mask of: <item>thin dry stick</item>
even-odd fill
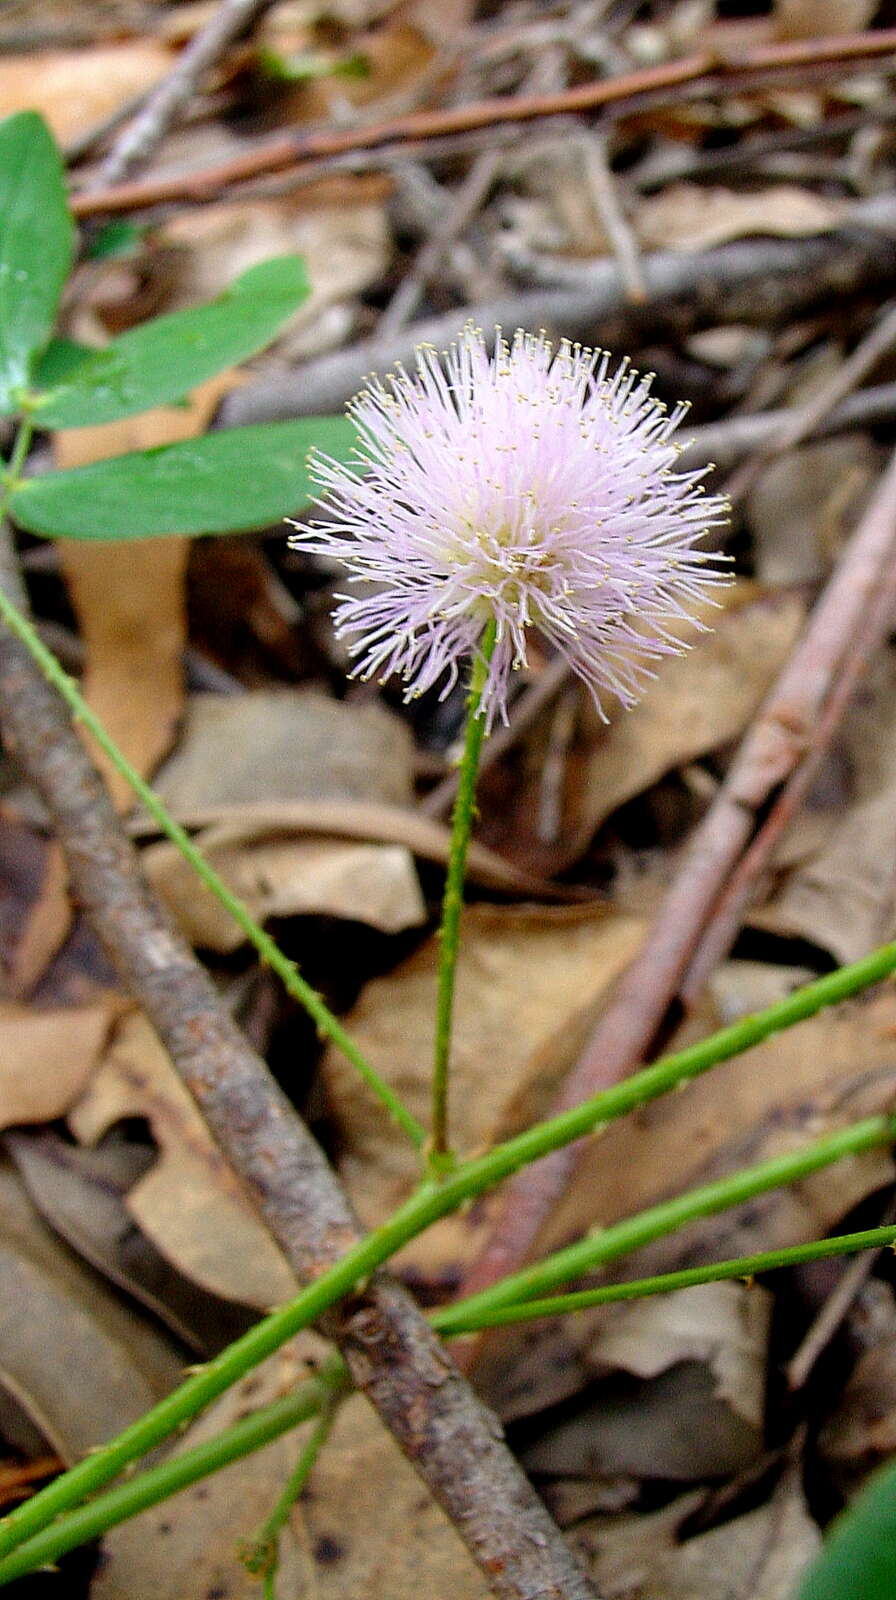
[[[692,1009],[697,1003],[710,976],[731,949],[760,880],[786,828],[796,816],[810,790],[831,741],[873,657],[888,636],[896,610],[896,563],[881,577],[881,585],[852,640],[824,709],[813,727],[805,756],[781,789],[764,820],[727,881],[696,946],[678,988],[678,996],[685,1009]]]
[[[824,1302],[812,1324],[785,1369],[788,1386],[793,1393],[803,1387],[819,1358],[830,1342],[877,1263],[882,1250],[869,1250],[847,1264],[834,1289]],[[881,1218],[881,1227],[891,1223],[896,1215],[896,1205],[891,1201]]]
[[[286,133],[213,168],[128,184],[119,184],[72,199],[76,216],[134,210],[172,200],[201,200],[242,181],[295,166],[300,163],[395,142],[433,138],[452,133],[598,110],[611,104],[633,109],[643,97],[676,96],[712,93],[747,74],[773,77],[820,67],[842,73],[852,61],[887,57],[896,52],[896,29],[879,29],[857,34],[782,43],[741,50],[723,59],[708,50],[673,62],[547,94],[503,97],[434,111],[422,111],[359,128],[299,134]]]
[[[731,500],[739,500],[751,489],[772,456],[794,448],[810,436],[841,401],[859,386],[865,377],[896,343],[896,304],[889,303],[871,329],[827,382],[804,406],[795,409],[794,413],[777,438],[770,440],[737,470],[727,486]]]
[[[151,94],[139,113],[118,139],[102,164],[96,182],[91,185],[91,192],[117,185],[155,150],[167,132],[188,104],[200,80],[227,48],[273,0],[222,0],[217,9],[182,52],[173,68]]]
[[[894,456],[793,654],[744,741],[711,808],[698,829],[641,951],[624,976],[591,1040],[564,1085],[555,1108],[566,1109],[618,1080],[644,1059],[685,974],[691,954],[714,909],[724,883],[754,835],[759,814],[811,747],[812,731],[824,709],[849,649],[896,559],[896,460]],[[484,1288],[525,1262],[542,1226],[570,1184],[581,1149],[570,1145],[511,1179],[494,1231],[463,1287],[467,1293]]]
[[[544,708],[557,696],[570,676],[572,670],[564,658],[556,655],[523,690],[512,706],[507,726],[499,726],[486,742],[480,761],[480,775],[505,756]],[[446,775],[424,798],[419,809],[430,817],[443,817],[451,809],[459,783],[459,772],[453,771]]]
[[[503,154],[500,150],[484,150],[476,157],[469,172],[452,199],[448,212],[423,246],[379,321],[378,330],[383,337],[393,335],[411,319],[422,297],[426,284],[438,271],[452,243],[470,223],[485,201],[501,165]]]
[[[237,1171],[295,1271],[305,1281],[321,1276],[359,1237],[358,1223],[318,1146],[232,1019],[215,987],[150,891],[106,790],[72,727],[67,711],[24,648],[5,629],[0,634],[0,725],[5,740],[45,802],[66,855],[74,891],[131,994],[142,1004],[227,1158]],[[406,1290],[379,1273],[363,1291],[326,1315],[321,1330],[339,1344],[355,1382],[366,1394],[455,1526],[497,1595],[513,1600],[595,1600],[595,1591],[509,1451],[496,1420],[476,1399]],[[21,586],[7,532],[0,549],[0,584],[20,604]]]
[[[598,131],[586,134],[581,142],[587,185],[598,217],[619,267],[627,298],[635,305],[647,300],[647,289],[636,236],[624,213],[620,200],[616,181],[608,160],[606,136]]]
[[[414,324],[390,337],[373,337],[304,364],[296,373],[280,378],[269,375],[232,393],[223,403],[219,416],[225,427],[339,410],[360,387],[371,371],[384,371],[397,362],[413,365],[416,346],[426,342],[443,349],[472,315],[489,338],[495,326],[560,329],[567,336],[623,346],[635,325],[640,339],[671,333],[678,338],[704,323],[743,322],[775,325],[814,306],[883,285],[892,286],[896,197],[882,194],[848,207],[835,231],[810,238],[741,240],[690,256],[671,251],[655,252],[641,259],[649,300],[635,309],[628,302],[618,265],[611,259],[574,266],[572,280],[557,286],[518,290],[491,301]]]

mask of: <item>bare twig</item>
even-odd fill
[[[494,149],[480,152],[452,200],[447,214],[440,222],[423,245],[380,320],[378,330],[381,336],[392,336],[408,322],[415,312],[427,283],[437,272],[451,244],[468,225],[483,204],[501,166],[502,153]]]
[[[681,458],[682,464],[691,467],[712,462],[721,470],[729,469],[750,452],[763,448],[780,437],[791,422],[803,414],[798,408],[785,408],[748,415],[735,416],[718,423],[706,425],[692,429]],[[842,401],[805,435],[806,439],[824,438],[843,432],[891,421],[896,414],[896,383],[886,383],[862,390]]]
[[[607,157],[606,137],[597,131],[583,136],[582,149],[587,184],[597,214],[618,265],[627,298],[635,303],[643,302],[648,296],[636,236],[625,215],[619,197],[616,182]]]
[[[745,850],[770,799],[811,750],[813,729],[829,704],[838,675],[896,561],[896,460],[894,456],[793,654],[744,741],[711,808],[697,830],[640,953],[622,979],[591,1040],[564,1085],[555,1109],[569,1108],[620,1079],[646,1057],[686,973],[693,950],[714,911],[726,879]],[[509,1183],[496,1226],[464,1287],[467,1292],[479,1290],[524,1262],[542,1226],[572,1180],[581,1149],[570,1146],[527,1169]]]
[[[308,161],[397,142],[438,137],[450,133],[592,111],[611,105],[628,112],[673,97],[712,94],[745,78],[774,79],[819,68],[842,76],[849,63],[876,58],[881,66],[896,52],[896,29],[879,29],[857,34],[782,43],[745,49],[723,59],[708,50],[676,61],[546,94],[502,97],[433,111],[422,111],[357,128],[297,134],[285,133],[239,156],[202,171],[110,187],[73,198],[73,209],[82,216],[146,208],[166,200],[205,200],[240,182]]]
[[[788,1386],[792,1392],[803,1387],[819,1358],[830,1342],[874,1268],[882,1251],[869,1249],[846,1264],[832,1293],[828,1296],[785,1369]],[[891,1199],[880,1219],[882,1227],[892,1222],[896,1216],[896,1207]]]
[[[221,0],[218,8],[182,52],[172,70],[152,92],[134,120],[117,140],[101,167],[97,184],[107,188],[118,184],[153,152],[189,101],[199,81],[230,45],[273,0]]]
[[[731,500],[741,499],[754,484],[771,456],[793,448],[811,435],[838,404],[852,392],[896,342],[896,304],[891,303],[882,313],[869,332],[817,393],[796,410],[777,436],[758,449],[752,458],[744,462],[726,486]]]
[[[324,1156],[234,1022],[212,983],[149,890],[106,791],[73,729],[67,712],[26,651],[5,630],[0,633],[0,723],[4,737],[42,796],[64,848],[74,891],[131,993],[140,1001],[228,1159],[236,1169],[297,1274],[306,1281],[318,1277],[359,1238],[359,1227]],[[321,1329],[338,1343],[354,1376],[455,1525],[497,1595],[514,1600],[594,1600],[595,1592],[502,1440],[497,1421],[474,1396],[405,1289],[379,1273],[352,1301],[329,1312]],[[16,601],[22,597],[8,534],[0,547],[0,581]]]
[[[495,300],[415,324],[388,338],[372,338],[308,363],[286,378],[268,377],[234,391],[222,404],[219,424],[231,426],[339,410],[371,371],[384,371],[397,362],[413,364],[415,347],[424,342],[444,348],[472,315],[490,338],[495,327],[552,327],[567,335],[623,348],[633,334],[670,330],[680,335],[705,322],[777,323],[796,312],[873,285],[892,283],[893,247],[891,232],[896,231],[896,196],[882,195],[849,207],[840,226],[829,234],[803,239],[743,240],[693,255],[659,251],[641,259],[650,303],[635,308],[628,304],[619,265],[606,259],[579,270],[576,284],[516,292]]]

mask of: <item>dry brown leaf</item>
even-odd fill
[[[178,813],[209,802],[235,806],[281,797],[361,797],[409,806],[413,790],[413,746],[407,728],[397,717],[375,706],[344,705],[315,693],[263,690],[231,699],[200,695],[191,701],[184,739],[158,779],[158,789]],[[360,921],[391,933],[423,923],[427,914],[412,855],[404,844],[352,843],[279,837],[231,823],[208,829],[198,838],[199,847],[258,919],[314,913]],[[196,882],[195,874],[172,845],[162,842],[144,851],[144,865],[152,883],[171,908],[187,936],[201,946],[227,952],[238,947],[245,937],[215,897]]]
[[[604,1600],[791,1600],[799,1577],[821,1546],[820,1532],[809,1514],[798,1482],[789,1474],[766,1505],[691,1539],[680,1541],[677,1531],[700,1505],[700,1495],[689,1495],[656,1512],[589,1519],[573,1536],[589,1565]]]
[[[391,934],[425,923],[428,913],[411,853],[401,846],[288,840],[250,841],[237,845],[217,842],[212,828],[196,840],[203,854],[260,923],[274,917],[315,914],[357,921]],[[173,913],[186,937],[199,947],[228,954],[245,942],[245,935],[216,897],[198,881],[192,868],[172,845],[160,844],[144,851],[143,864],[150,882]]]
[[[896,655],[891,650],[877,659],[846,721],[828,770],[846,777],[848,801],[843,805],[843,782],[832,784],[831,804],[824,810],[817,804],[809,816],[825,824],[818,849],[797,865],[771,903],[750,913],[750,924],[790,936],[800,936],[827,950],[840,962],[854,961],[892,935],[896,919]],[[793,843],[798,843],[805,824],[798,818],[779,852],[785,859]]]
[[[724,609],[706,613],[712,631],[696,636],[688,652],[660,663],[655,680],[635,709],[614,715],[609,725],[601,721],[587,696],[581,696],[581,721],[556,841],[547,846],[534,833],[543,763],[535,763],[498,822],[497,844],[520,859],[545,860],[554,872],[568,867],[579,859],[599,825],[622,804],[648,788],[668,772],[732,741],[746,728],[789,655],[805,619],[805,601],[793,594],[766,595],[747,582],[732,586],[724,595]]]
[[[868,435],[856,433],[789,451],[766,467],[745,500],[745,516],[754,544],[757,578],[771,587],[820,581],[838,554],[847,531],[853,527],[880,472],[881,454]]]
[[[339,200],[322,192],[312,207],[304,192],[283,199],[250,201],[197,209],[166,224],[160,237],[164,243],[187,248],[174,304],[187,306],[221,293],[239,273],[276,255],[295,252],[304,257],[312,291],[275,341],[278,358],[293,360],[320,353],[343,340],[351,328],[353,312],[342,307],[384,276],[393,249],[382,192],[373,197],[361,186],[354,195],[349,187]]]
[[[37,110],[46,118],[57,139],[64,143],[87,131],[160,81],[171,66],[172,53],[154,40],[146,38],[69,51],[41,51],[39,55],[29,54],[7,56],[0,60],[0,117],[24,110]]]
[[[594,1368],[607,1376],[589,1392],[587,1404],[549,1427],[526,1453],[526,1466],[537,1473],[605,1483],[622,1478],[697,1481],[722,1477],[746,1468],[762,1448],[771,1295],[737,1284],[706,1285],[630,1305],[612,1307],[589,1351]]]
[[[643,933],[642,921],[603,909],[519,910],[477,907],[465,911],[458,972],[451,1097],[454,1138],[461,1149],[478,1148],[525,1126],[547,1110],[554,1090],[588,1033],[609,985],[635,953]],[[433,938],[390,975],[368,984],[349,1021],[353,1037],[401,1097],[423,1121],[427,1119],[439,942]],[[323,1065],[324,1081],[341,1129],[344,1153],[341,1170],[354,1203],[367,1224],[379,1223],[418,1181],[417,1157],[376,1100],[349,1074],[335,1051],[328,1052]],[[457,1219],[447,1219],[405,1250],[400,1260],[429,1274],[437,1265],[457,1268]]]
[[[778,37],[786,39],[805,39],[858,32],[866,28],[877,10],[877,0],[775,0],[774,8],[775,30]]]
[[[67,870],[61,848],[55,841],[42,838],[27,821],[11,814],[0,817],[0,927],[2,931],[2,952],[0,959],[3,993],[10,998],[22,998],[30,993],[67,937],[72,921],[72,906],[67,894]]]
[[[258,1600],[260,1584],[237,1559],[237,1542],[251,1539],[276,1504],[305,1436],[293,1431],[221,1472],[215,1474],[108,1533],[103,1541],[103,1559],[91,1586],[91,1600],[208,1600]],[[308,1366],[288,1345],[238,1383],[204,1413],[178,1443],[169,1460],[206,1441],[257,1408],[284,1396],[308,1373]],[[296,1513],[280,1538],[277,1592],[284,1596],[313,1596],[310,1575],[313,1562]]]
[[[306,1592],[316,1600],[441,1600],[485,1600],[490,1590],[459,1538],[365,1400],[355,1396],[344,1405],[331,1436],[315,1468],[308,1495],[299,1505],[314,1560]]]
[[[121,1011],[121,1002],[112,996],[107,1003],[98,1002],[81,1007],[42,1011],[12,1003],[0,1004],[0,1129],[20,1124],[47,1122],[62,1117],[82,1094],[101,1055],[115,1017]]]
[[[186,827],[212,829],[214,849],[235,848],[251,842],[304,835],[362,840],[406,846],[415,856],[441,864],[447,863],[450,847],[450,830],[415,810],[357,800],[301,800],[290,802],[181,806],[168,804],[178,821]],[[473,842],[468,853],[468,881],[483,887],[530,898],[563,902],[583,900],[583,891],[552,884],[534,874],[521,871],[490,850]],[[152,823],[135,819],[130,829],[137,838],[158,831]],[[167,861],[160,844],[158,854],[152,856],[153,871],[163,872],[158,861]]]
[[[772,1297],[761,1289],[731,1282],[699,1285],[675,1293],[614,1308],[590,1348],[595,1361],[644,1378],[654,1377],[678,1362],[699,1360],[712,1370],[716,1395],[759,1430],[764,1418],[767,1347]]]
[[[144,1306],[176,1335],[182,1346],[204,1356],[212,1354],[246,1330],[248,1311],[200,1292],[195,1283],[180,1275],[136,1227],[126,1207],[126,1196],[156,1157],[147,1142],[121,1134],[109,1136],[93,1149],[77,1145],[54,1130],[19,1130],[5,1133],[4,1143],[40,1216],[73,1251],[106,1279]]]
[[[896,1303],[891,1285],[874,1278],[864,1285],[851,1311],[851,1320],[859,1325],[866,1348],[862,1350],[854,1368],[818,1436],[818,1452],[840,1489],[848,1495],[856,1493],[870,1473],[896,1452]]]
[[[886,989],[808,1021],[715,1068],[677,1094],[664,1097],[633,1116],[614,1123],[587,1147],[573,1187],[544,1230],[536,1254],[555,1249],[588,1229],[605,1225],[737,1168],[766,1160],[890,1105],[896,1081],[893,1040],[896,1023],[896,991]],[[639,1276],[790,1245],[824,1235],[867,1195],[892,1179],[893,1161],[883,1150],[844,1160],[802,1181],[678,1232],[637,1254],[629,1275]],[[507,1415],[526,1414],[575,1391],[593,1371],[590,1341],[606,1319],[604,1311],[530,1330],[524,1346],[508,1332],[490,1336],[477,1376],[491,1402]],[[718,1026],[718,1015],[708,1012],[675,1042],[684,1043]]]
[[[186,639],[184,582],[189,541],[182,538],[162,538],[136,542],[56,541],[86,651],[86,670],[82,689],[90,705],[143,777],[151,772],[170,746],[183,703],[182,655]],[[58,465],[67,468],[196,436],[204,430],[220,398],[234,386],[234,374],[224,372],[197,389],[185,407],[163,407],[99,427],[66,430],[55,435],[54,450]],[[126,808],[134,801],[130,787],[100,751],[92,750],[119,806]]]
[[[156,786],[166,805],[181,816],[205,807],[327,798],[377,800],[393,805],[409,805],[413,794],[413,742],[404,721],[377,705],[343,704],[314,691],[280,689],[252,691],[234,698],[211,694],[191,695],[178,748],[157,775]]]
[[[64,1460],[70,1463],[123,1428],[179,1382],[183,1363],[163,1338],[129,1310],[94,1275],[81,1268],[73,1256],[39,1220],[11,1166],[1,1162],[0,1177],[0,1387],[13,1396]],[[59,1381],[64,1362],[65,1382]]]
[[[712,187],[685,182],[668,184],[659,195],[640,201],[633,219],[640,244],[647,249],[666,249],[691,252],[709,249],[735,239],[756,235],[802,237],[830,231],[838,226],[843,212],[842,205],[794,184],[778,184],[764,190],[743,193],[718,186]]]
[[[84,1096],[73,1108],[68,1120],[77,1139],[93,1144],[118,1121],[133,1116],[146,1117],[160,1150],[158,1161],[127,1196],[130,1214],[155,1245],[183,1274],[219,1296],[265,1310],[291,1296],[297,1287],[293,1274],[210,1135],[199,1112],[146,1019],[139,1013],[125,1019]]]

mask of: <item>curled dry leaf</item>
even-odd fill
[[[750,235],[805,236],[827,232],[837,227],[843,214],[842,205],[795,184],[778,184],[767,189],[742,192],[721,187],[682,182],[667,185],[659,195],[641,200],[633,218],[640,244],[647,249],[666,249],[690,252],[705,250]]]
[[[461,1150],[486,1146],[535,1120],[548,1109],[554,1091],[590,1029],[610,984],[636,952],[644,929],[640,920],[603,909],[515,909],[469,907],[464,914],[458,971],[451,1096],[453,1137]],[[390,975],[368,984],[349,1020],[353,1037],[421,1120],[428,1118],[432,1034],[438,963],[438,941],[433,937]],[[324,1059],[323,1073],[329,1099],[340,1124],[344,1153],[340,1171],[365,1223],[380,1223],[418,1181],[417,1157],[379,1105],[331,1050]],[[448,1218],[406,1248],[399,1259],[426,1276],[445,1271],[450,1279],[466,1256],[457,1257],[459,1220]]]
[[[72,1110],[68,1121],[77,1139],[94,1144],[115,1122],[135,1116],[146,1118],[160,1149],[159,1160],[128,1194],[129,1213],[157,1247],[184,1275],[221,1297],[265,1310],[293,1295],[297,1281],[217,1147],[152,1028],[141,1013],[126,1018],[86,1092]]]
[[[85,1270],[39,1219],[10,1163],[0,1161],[0,1388],[15,1400],[64,1461],[71,1462],[130,1423],[178,1382],[182,1373],[181,1360],[164,1338],[122,1306],[93,1273]],[[60,1382],[61,1359],[65,1366],[66,1382]]]
[[[156,1159],[149,1141],[113,1135],[92,1148],[75,1145],[53,1130],[19,1130],[5,1135],[5,1143],[30,1197],[40,1216],[86,1263],[160,1319],[185,1346],[206,1357],[243,1332],[251,1313],[243,1308],[201,1292],[195,1283],[178,1272],[135,1225],[127,1206],[127,1195]]]
[[[201,695],[192,701],[184,741],[159,778],[158,787],[169,805],[180,814],[210,802],[249,810],[259,800],[368,796],[401,806],[411,799],[413,754],[409,734],[400,720],[377,707],[344,706],[317,694],[264,691],[229,699]],[[315,913],[361,921],[390,933],[423,923],[426,911],[412,855],[403,844],[353,843],[280,837],[237,822],[206,829],[197,842],[232,889],[240,895],[257,919]],[[144,864],[153,885],[171,907],[188,937],[204,947],[226,952],[237,948],[244,937],[214,896],[197,883],[194,873],[173,846],[162,842],[144,851]]]
[[[720,1283],[607,1309],[588,1352],[593,1370],[607,1375],[594,1387],[584,1408],[548,1427],[526,1454],[526,1466],[538,1473],[606,1483],[620,1478],[701,1481],[724,1477],[748,1467],[762,1449],[771,1296],[763,1290],[732,1283]]]
[[[787,1474],[768,1503],[710,1531],[682,1541],[678,1534],[689,1516],[699,1508],[701,1496],[693,1494],[675,1501],[658,1512],[588,1519],[573,1536],[587,1560],[604,1600],[791,1600],[798,1577],[822,1543],[795,1476]]]
[[[644,1108],[638,1115],[615,1122],[585,1148],[576,1181],[539,1241],[537,1255],[566,1244],[570,1239],[746,1165],[765,1160],[890,1106],[896,1078],[892,1040],[896,1021],[896,992],[886,989],[812,1019],[715,1068],[683,1089]],[[847,1159],[802,1181],[682,1230],[640,1252],[618,1275],[639,1276],[780,1247],[824,1236],[861,1200],[893,1178],[893,1160],[883,1151]],[[538,1324],[521,1340],[509,1329],[490,1335],[477,1368],[477,1380],[490,1400],[506,1416],[529,1414],[570,1394],[593,1379],[592,1341],[608,1315],[600,1311]],[[708,1011],[671,1044],[683,1044],[718,1027],[719,1015]]]
[[[896,1452],[896,1299],[891,1285],[875,1278],[865,1284],[850,1312],[850,1322],[864,1344],[855,1366],[817,1437],[818,1454],[840,1491],[849,1497],[858,1491],[870,1473]]]

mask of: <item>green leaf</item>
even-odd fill
[[[0,415],[19,409],[20,393],[28,388],[34,362],[49,339],[72,258],[74,231],[67,203],[61,155],[43,119],[36,112],[21,112],[0,122]]]
[[[301,259],[296,256],[284,256],[257,265],[240,276],[222,296],[208,304],[156,318],[128,332],[93,354],[66,381],[38,398],[33,411],[40,427],[62,428],[107,423],[178,399],[223,368],[238,363],[269,343],[283,322],[301,305],[308,293],[308,279]]]
[[[797,1600],[892,1600],[896,1592],[896,1463],[892,1463],[875,1474],[853,1505],[834,1522],[821,1553],[811,1567],[798,1591]]]
[[[34,373],[34,380],[37,385],[48,388],[68,379],[74,370],[84,361],[94,354],[94,348],[62,336],[51,340],[36,362]]]
[[[89,242],[88,259],[92,261],[100,261],[125,258],[135,255],[142,241],[145,230],[132,222],[117,216],[101,226]]]
[[[354,426],[349,419],[333,415],[228,430],[144,452],[128,454],[67,471],[54,472],[20,482],[12,493],[9,510],[22,527],[38,534],[90,540],[133,539],[163,534],[209,534],[250,530],[278,522],[309,502],[315,491],[306,466],[308,453],[313,446],[338,459],[347,460],[357,439]]]

